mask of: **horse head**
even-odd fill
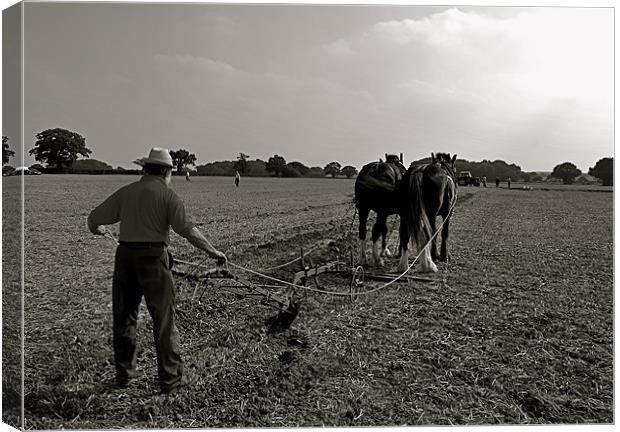
[[[456,179],[456,173],[454,165],[457,158],[456,153],[452,158],[449,153],[436,153],[438,154],[431,153],[431,157],[432,163],[439,166],[445,170],[455,181]]]
[[[399,169],[401,176],[403,175],[406,170],[402,162],[402,152],[400,157],[397,155],[391,154],[387,154],[386,152],[386,163],[390,164],[397,167]]]

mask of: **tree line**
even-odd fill
[[[196,166],[195,171],[197,175],[216,176],[227,176],[234,175],[237,171],[242,175],[253,177],[275,176],[278,177],[310,177],[321,178],[327,176],[334,178],[338,176],[343,176],[351,178],[357,175],[357,169],[349,164],[343,168],[339,162],[330,162],[326,166],[322,167],[317,166],[309,167],[298,161],[286,162],[285,158],[277,154],[271,157],[266,162],[260,159],[250,160],[250,156],[244,153],[240,153],[235,161],[218,161]]]
[[[317,166],[309,167],[298,161],[288,162],[281,156],[276,154],[265,161],[259,159],[251,160],[249,155],[240,152],[235,160],[216,161],[196,166],[197,157],[186,149],[170,150],[177,175],[188,171],[194,175],[215,176],[232,176],[238,171],[241,175],[259,177],[269,176],[282,177],[314,177],[318,178],[343,176],[347,178],[355,177],[358,173],[357,168],[351,165],[342,166],[339,162],[333,161],[322,167]],[[104,162],[91,159],[78,159],[79,155],[88,158],[93,151],[86,147],[86,141],[84,137],[75,132],[59,128],[45,130],[35,135],[36,140],[33,148],[29,150],[29,154],[34,156],[35,160],[46,165],[36,164],[31,167],[43,172],[95,173],[108,174],[118,173],[122,174],[139,173],[140,169],[128,170],[121,167],[114,168]],[[535,172],[524,172],[517,164],[509,164],[501,160],[490,161],[486,160],[479,162],[457,159],[454,166],[458,172],[469,171],[476,177],[486,177],[490,182],[497,178],[503,180],[509,177],[514,181],[537,182],[544,180],[540,174]],[[601,158],[595,165],[589,169],[588,174],[600,180],[603,185],[613,185],[613,158]],[[559,179],[565,184],[572,184],[582,173],[573,163],[565,162],[553,168],[550,177]],[[9,147],[8,137],[2,136],[2,149],[3,171],[13,167],[4,167],[15,154]],[[411,165],[429,163],[429,157],[414,161]]]

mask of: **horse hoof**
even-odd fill
[[[437,266],[433,263],[431,262],[429,265],[425,266],[422,267],[421,270],[422,273],[436,273],[438,270]]]
[[[445,262],[451,261],[452,259],[452,255],[448,253],[447,254],[443,254],[439,256],[438,261]]]

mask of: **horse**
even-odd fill
[[[386,161],[372,162],[363,166],[355,182],[355,202],[359,217],[360,260],[362,265],[366,265],[366,244],[367,222],[370,210],[374,210],[378,217],[372,229],[373,255],[373,264],[383,266],[384,262],[381,256],[390,255],[387,245],[386,237],[388,232],[387,223],[387,216],[399,213],[400,209],[400,204],[397,194],[398,186],[401,181],[406,170],[402,163],[402,152],[400,158],[395,155],[386,155]],[[381,235],[382,241],[382,251],[378,252],[378,240]]]
[[[457,155],[451,158],[449,153],[431,154],[431,163],[420,166],[411,166],[404,174],[400,189],[400,195],[403,200],[403,206],[401,214],[400,237],[400,253],[401,257],[398,266],[398,271],[404,272],[408,267],[408,242],[413,234],[417,249],[421,254],[421,266],[422,272],[437,272],[434,260],[445,261],[449,259],[448,245],[449,225],[457,195],[456,173],[454,167]],[[441,253],[437,254],[437,237],[434,238],[430,247],[424,247],[436,233],[436,217],[440,215],[443,219]]]

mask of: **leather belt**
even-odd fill
[[[166,247],[166,243],[164,242],[133,242],[119,241],[119,244],[126,247],[133,248],[139,248],[160,247]]]

